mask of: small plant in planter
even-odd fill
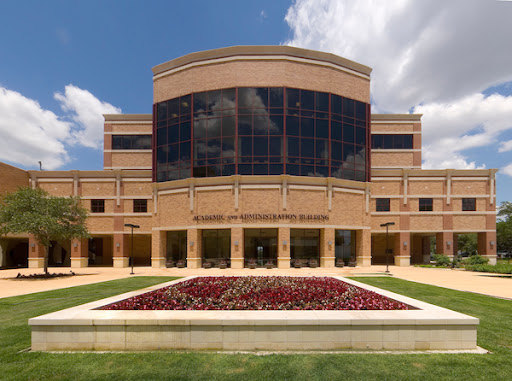
[[[296,260],[294,263],[294,268],[301,268],[302,266],[302,262],[300,260]]]
[[[166,268],[171,268],[175,266],[175,262],[171,259],[167,259],[165,264]]]
[[[227,267],[227,262],[225,260],[221,260],[219,263],[219,268],[222,269],[226,269]]]
[[[352,259],[348,262],[348,266],[351,267],[356,267],[356,261],[353,259]]]
[[[185,268],[185,261],[181,260],[179,260],[176,265],[179,268]]]
[[[272,269],[274,266],[272,262],[273,261],[267,261],[265,265],[266,269]]]
[[[308,264],[309,266],[309,267],[313,268],[317,268],[318,266],[318,261],[315,259],[310,259]]]
[[[212,267],[212,263],[207,261],[208,262],[204,262],[203,264],[203,268],[208,269],[210,269]]]
[[[250,259],[248,262],[248,267],[251,269],[255,269],[257,264],[255,260],[256,259]]]
[[[337,259],[335,265],[337,267],[344,267],[345,262],[343,262],[345,261],[341,259]]]

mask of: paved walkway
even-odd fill
[[[395,277],[407,280],[459,290],[479,293],[504,298],[512,299],[512,278],[497,277],[490,274],[479,273],[460,270],[409,267],[396,267],[392,266],[389,271]],[[17,273],[30,274],[43,272],[39,269],[0,270],[0,298],[87,284],[130,277],[131,268],[114,268],[92,267],[91,268],[73,269],[77,276],[49,279],[16,279]],[[384,275],[385,266],[373,266],[365,268],[335,268],[329,269],[321,268],[313,269],[309,268],[284,270],[278,269],[267,270],[263,269],[228,269],[224,270],[216,269],[197,269],[193,270],[172,268],[155,269],[148,267],[136,267],[134,276],[177,276],[200,275],[288,275],[303,276],[314,275],[318,276],[325,275],[355,276],[374,275]],[[69,272],[71,268],[51,268],[49,272]]]

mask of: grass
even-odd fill
[[[0,380],[160,380],[165,379],[188,380],[306,380],[330,380],[339,379],[362,380],[374,379],[383,380],[468,380],[500,380],[509,378],[512,361],[512,301],[505,300],[410,282],[388,277],[355,278],[360,281],[481,318],[478,334],[478,344],[494,353],[487,355],[461,354],[319,354],[258,356],[250,354],[232,354],[172,352],[126,353],[55,353],[19,352],[30,346],[30,331],[27,318],[170,280],[168,277],[134,277],[114,281],[22,296],[0,299]]]

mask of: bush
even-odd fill
[[[502,274],[512,274],[512,264],[503,263],[499,263],[496,265],[483,264],[473,265],[466,265],[465,268],[468,271],[484,272]]]
[[[466,265],[483,265],[488,263],[489,259],[481,256],[479,255],[473,255],[463,260],[463,263]]]
[[[434,263],[435,261],[436,266],[443,267],[447,267],[451,265],[451,262],[447,255],[440,254],[434,254],[433,257]]]

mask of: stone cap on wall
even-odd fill
[[[333,54],[324,52],[287,46],[234,46],[197,52],[191,53],[158,65],[152,68],[154,77],[165,72],[171,70],[190,64],[205,61],[238,56],[243,59],[244,56],[261,56],[263,61],[265,56],[285,56],[326,62],[332,64],[355,71],[364,75],[369,76],[372,70],[370,67],[358,63]]]

